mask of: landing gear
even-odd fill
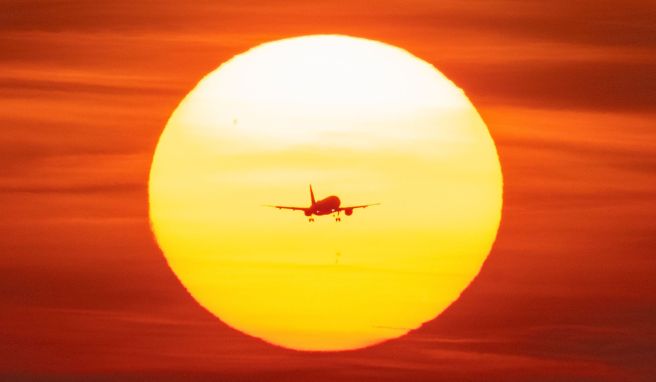
[[[309,218],[309,222],[314,222],[315,221],[314,218]]]
[[[337,222],[341,222],[341,218],[340,217],[336,217],[335,220]]]

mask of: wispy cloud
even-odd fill
[[[135,2],[122,0],[106,4],[82,1],[4,1],[0,7],[0,242],[0,373],[19,380],[53,380],[52,371],[63,380],[198,380],[223,378],[233,380],[488,380],[492,381],[637,380],[653,373],[653,287],[656,226],[653,222],[655,189],[656,29],[654,7],[647,2],[601,3],[597,1],[384,1],[372,3],[344,1],[222,2]],[[152,151],[171,111],[201,77],[235,54],[272,39],[310,33],[344,33],[379,39],[404,47],[432,63],[463,88],[478,107],[498,145],[505,178],[505,213],[496,246],[477,280],[441,318],[405,338],[373,349],[339,354],[303,354],[270,347],[227,328],[194,303],[170,271],[154,244],[148,224],[146,187]]]

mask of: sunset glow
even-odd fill
[[[656,41],[656,1],[467,1],[391,0],[365,1],[286,0],[210,1],[7,1],[0,4],[0,381],[66,382],[417,382],[450,381],[493,382],[652,382],[656,373]],[[311,209],[310,184],[316,198]]]

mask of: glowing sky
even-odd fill
[[[160,379],[189,380],[189,375],[231,378],[346,380],[402,380],[467,379],[510,381],[597,380],[646,380],[654,374],[655,238],[654,208],[656,63],[653,2],[539,1],[434,2],[430,1],[328,2],[324,1],[140,3],[119,0],[111,3],[6,1],[0,5],[0,176],[0,374],[52,381],[51,373],[83,379],[115,373],[137,380],[137,375],[157,373]],[[436,66],[463,89],[476,106],[496,142],[504,174],[504,211],[498,239],[479,277],[442,316],[411,335],[377,348],[343,355],[304,356],[276,349],[232,331],[190,299],[163,260],[150,231],[147,206],[147,182],[153,150],[171,111],[204,75],[236,54],[265,41],[320,32],[363,36],[400,46]]]

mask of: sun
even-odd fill
[[[483,121],[463,91],[428,63],[399,48],[376,41],[337,35],[318,35],[286,39],[263,44],[231,59],[202,79],[173,112],[161,136],[154,155],[149,182],[150,215],[153,231],[170,267],[196,301],[229,326],[273,344],[297,350],[334,351],[366,347],[403,335],[437,316],[451,304],[478,273],[493,244],[501,218],[502,174],[495,146]],[[309,205],[308,185],[312,183],[317,198],[335,194],[348,206],[380,201],[381,205],[357,211],[338,222],[329,217],[317,217],[313,224],[301,213],[264,207],[268,204]]]

